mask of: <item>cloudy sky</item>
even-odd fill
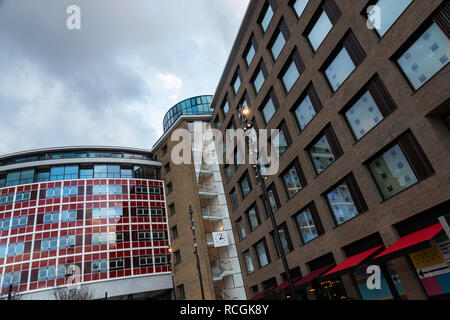
[[[214,93],[249,0],[20,0],[0,0],[0,154],[45,147],[77,145],[106,145],[150,148],[162,132],[162,119],[168,108],[180,101],[191,96]],[[66,26],[67,15],[66,10],[71,3],[81,7],[81,30],[68,30]]]

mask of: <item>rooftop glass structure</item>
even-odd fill
[[[164,118],[163,123],[164,132],[167,132],[174,123],[183,115],[210,115],[214,112],[210,107],[213,95],[204,95],[190,98],[182,101],[177,104],[170,109],[166,114]]]

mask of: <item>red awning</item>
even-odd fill
[[[343,271],[356,266],[358,265],[371,256],[381,249],[384,246],[382,245],[373,248],[365,251],[355,255],[348,258],[338,265],[323,275],[324,277],[333,274]]]
[[[433,225],[412,233],[405,236],[401,238],[385,250],[383,251],[374,258],[375,259],[385,258],[392,259],[398,256],[404,255],[408,253],[413,251],[420,250],[419,246],[426,244],[427,246],[426,242],[430,240],[443,230],[442,224],[438,223]],[[409,249],[409,252],[405,251],[405,249]]]
[[[265,292],[265,290],[264,290],[260,292],[248,300],[257,300],[263,297],[263,296]]]
[[[309,283],[331,268],[335,265],[329,265],[315,270],[311,272],[306,276],[298,281],[294,283],[294,287],[307,285]]]
[[[277,287],[274,289],[279,292],[287,288],[289,285],[288,281],[285,282],[281,284]],[[302,278],[300,277],[302,276],[300,276],[292,278],[292,282],[294,283]]]

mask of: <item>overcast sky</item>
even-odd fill
[[[247,0],[0,0],[0,154],[45,147],[79,145],[105,145],[150,148],[162,133],[162,122],[165,112],[179,101],[192,96],[214,93],[247,6]],[[67,15],[66,10],[71,3],[81,7],[81,30],[68,30],[66,26]]]

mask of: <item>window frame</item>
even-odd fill
[[[279,178],[280,178],[285,190],[285,194],[287,198],[287,202],[288,201],[292,199],[296,196],[307,186],[307,182],[302,169],[298,158],[296,157],[292,162],[287,165],[287,166],[280,175]],[[300,183],[300,189],[296,193],[291,196],[289,196],[289,192],[284,179],[285,175],[290,171],[292,167],[295,167],[296,172],[298,179]]]
[[[316,207],[314,201],[313,201],[295,213],[292,217],[296,226],[297,232],[299,236],[301,243],[301,245],[305,245],[318,238],[324,234],[324,230],[322,225],[321,220]],[[301,232],[297,217],[307,211],[310,213],[312,219],[318,236],[308,241],[305,241],[304,237]]]

